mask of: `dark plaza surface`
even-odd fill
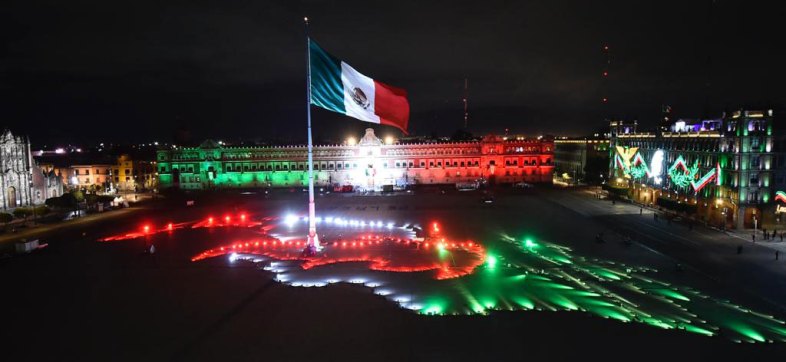
[[[281,261],[280,250],[256,242],[291,240],[292,258],[297,259],[298,239],[288,239],[285,217],[305,213],[305,196],[300,192],[247,193],[233,192],[186,195],[153,202],[129,216],[64,229],[41,237],[49,246],[37,254],[0,260],[3,314],[0,321],[4,354],[15,360],[337,360],[507,360],[529,358],[564,360],[583,358],[657,360],[764,359],[784,353],[780,332],[784,318],[786,262],[770,260],[768,247],[746,244],[743,256],[733,252],[741,241],[713,230],[655,220],[650,210],[593,199],[590,193],[545,189],[519,194],[500,188],[491,204],[483,203],[481,193],[432,190],[389,196],[321,195],[317,200],[318,215],[383,223],[374,231],[335,231],[323,238],[331,257],[367,258],[360,262],[334,262],[304,270],[297,260]],[[439,280],[439,268],[399,269],[429,264],[429,258],[450,270],[470,265],[473,273]],[[480,246],[487,253],[479,264],[471,252]],[[152,243],[157,247],[153,256],[141,252]],[[443,235],[427,235],[435,222]],[[603,231],[605,243],[595,243],[594,236]],[[233,246],[235,251],[202,255]],[[185,207],[186,198],[197,201],[194,207]],[[378,270],[371,270],[372,259],[380,262]],[[424,232],[403,228],[418,225]],[[671,325],[653,321],[678,321]]]

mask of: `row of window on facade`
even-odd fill
[[[428,163],[428,168],[440,167],[480,167],[480,159],[468,160],[470,161],[444,160],[430,160],[427,162],[422,160],[418,162],[412,161],[383,161],[381,164],[383,168],[393,167],[398,168],[425,168]],[[269,164],[261,165],[234,165],[228,164],[224,166],[224,172],[264,171],[301,170],[306,170],[306,163],[286,163],[273,165]],[[314,170],[329,170],[354,169],[358,168],[358,163],[324,162],[320,163],[314,163]],[[521,166],[534,166],[538,165],[537,160],[533,159],[524,159]],[[194,167],[192,166],[179,168],[175,166],[172,171],[180,170],[182,172],[194,173]],[[508,159],[504,161],[506,166],[518,166],[518,159]],[[167,173],[166,165],[159,168],[161,173]],[[546,166],[551,163],[551,159],[546,159],[544,163]],[[494,165],[495,161],[491,160],[489,165]],[[370,169],[373,165],[368,165]]]
[[[220,158],[226,160],[242,160],[265,159],[298,158],[306,157],[306,152],[258,152],[256,153],[223,153]],[[350,150],[314,150],[314,156],[319,157],[351,157],[356,154]],[[193,157],[185,158],[181,158],[181,156],[174,156],[174,160],[184,160],[199,159]]]
[[[629,143],[630,147],[638,147],[644,149],[661,149],[675,151],[691,151],[714,152],[740,152],[741,146],[743,152],[769,152],[769,147],[762,147],[771,143],[765,141],[767,137],[751,136],[746,139],[742,138],[722,139],[717,138],[713,139],[691,139],[689,143],[684,140],[654,141],[633,141]]]
[[[107,178],[96,177],[95,182],[98,183],[109,182],[111,179],[107,177]],[[91,184],[91,179],[90,177],[86,177],[81,180],[83,180],[82,184]],[[126,175],[125,180],[127,182],[131,181],[131,177],[127,176]],[[115,177],[113,182],[120,182],[120,181],[119,177]],[[149,175],[146,175],[145,179],[149,179]],[[78,177],[77,180],[79,180]]]
[[[385,151],[386,155],[422,156],[433,155],[471,155],[480,153],[479,148],[459,149],[438,149],[390,149]],[[244,152],[242,153],[222,153],[222,159],[228,159],[232,160],[239,159],[292,158],[304,157],[303,152]],[[549,147],[527,146],[529,147],[506,147],[504,152],[511,153],[531,153],[548,152],[552,149]],[[353,156],[355,151],[349,150],[314,150],[315,156],[334,157],[340,157]],[[177,154],[173,156],[173,160],[196,160],[200,159],[199,154]],[[489,147],[488,153],[497,153],[495,147]],[[166,156],[160,155],[162,161],[166,160]]]
[[[543,147],[543,150],[540,149],[540,147],[506,147],[505,150],[506,153],[531,153],[548,152],[550,151],[550,147]],[[490,153],[495,153],[496,150],[493,148],[489,148]]]
[[[477,148],[468,148],[466,149],[397,149],[389,149],[385,151],[385,155],[392,156],[418,156],[441,155],[478,155],[481,151]]]
[[[448,172],[443,175],[446,177],[479,177],[484,174],[480,171],[474,170],[465,172],[457,171],[454,173]],[[503,176],[538,176],[539,173],[529,169],[527,170],[506,170]],[[201,177],[192,175],[181,175],[178,179],[180,183],[201,183]],[[253,182],[267,182],[271,180],[268,176],[259,175],[257,179],[250,181]],[[433,178],[437,175],[431,174],[416,174],[415,178]],[[241,183],[240,181],[230,178],[229,182]],[[304,181],[306,180],[306,174],[299,177]]]
[[[90,175],[90,169],[83,169],[84,172],[80,172],[80,169],[75,169],[73,174],[77,176],[82,175]],[[99,175],[111,175],[110,170],[111,169],[104,169],[104,173],[101,172],[101,169],[95,169],[95,170],[94,174]],[[131,169],[125,169],[124,171],[125,175],[129,175],[133,172],[132,171]],[[118,169],[114,169],[114,174],[116,175],[120,174]],[[137,175],[141,172],[137,171],[136,173]]]

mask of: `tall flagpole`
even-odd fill
[[[308,31],[308,17],[304,17],[306,41],[307,78],[306,85],[306,100],[308,143],[307,149],[308,159],[308,175],[309,183],[308,187],[309,197],[309,206],[308,204],[309,214],[308,219],[309,225],[306,252],[312,254],[319,250],[320,246],[315,224],[315,210],[313,172],[313,150],[311,124],[311,70],[310,47],[310,39]]]

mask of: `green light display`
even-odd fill
[[[493,255],[488,255],[487,258],[487,264],[489,268],[495,268],[497,264],[497,258]]]
[[[647,177],[649,171],[648,170],[647,165],[642,163],[631,167],[629,173],[634,179],[641,179]]]
[[[453,314],[485,314],[497,310],[571,311],[586,313],[623,322],[636,322],[662,329],[680,330],[704,336],[722,335],[736,342],[786,342],[786,326],[784,322],[766,314],[758,313],[721,299],[715,299],[694,289],[675,285],[655,279],[656,269],[637,267],[606,261],[575,256],[569,248],[528,237],[518,239],[502,234],[501,239],[505,248],[500,247],[496,254],[487,256],[487,268],[480,269],[471,275],[420,288],[427,291],[420,313],[430,315]]]
[[[682,156],[678,156],[678,157],[669,169],[668,172],[670,178],[675,187],[686,189],[697,176],[699,169],[697,160],[692,167],[688,167]]]
[[[626,148],[618,147],[615,156],[615,166],[621,171],[624,176],[628,177],[628,176],[638,180],[646,178],[653,177],[651,173],[650,168],[647,163],[639,152],[637,152],[638,147]]]

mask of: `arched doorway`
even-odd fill
[[[12,186],[7,189],[7,198],[6,196],[7,203],[7,207],[13,208],[17,206],[17,198],[16,191],[15,187]]]

